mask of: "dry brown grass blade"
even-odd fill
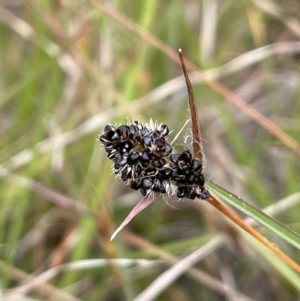
[[[262,10],[278,19],[294,34],[299,38],[300,36],[300,24],[299,20],[295,17],[289,17],[287,13],[285,13],[280,5],[275,3],[276,2],[265,0],[252,0],[253,3]]]
[[[188,75],[184,61],[184,60],[181,48],[178,51],[183,71],[186,82],[189,98],[189,103],[191,119],[192,129],[192,141],[194,156],[196,156],[202,163],[203,161],[203,154],[201,140],[201,135],[200,124],[194,96],[193,88]]]
[[[218,82],[210,78],[201,71],[193,64],[186,59],[185,63],[188,70],[193,70],[201,80],[220,94],[254,120],[264,128],[280,140],[287,146],[300,156],[300,144],[289,135],[267,118],[246,103],[239,97]],[[142,28],[109,5],[102,1],[90,0],[88,1],[105,13],[124,25],[130,30],[138,35],[149,44],[160,50],[173,60],[179,64],[180,62],[175,51],[163,43],[147,31]]]
[[[251,301],[252,299],[235,290],[227,285],[204,272],[200,269],[192,267],[189,267],[186,272],[187,275],[196,280],[203,283],[208,287],[213,290],[227,297],[230,293],[230,297],[234,297],[239,300],[247,301]],[[134,246],[138,247],[145,250],[146,252],[154,255],[164,260],[168,263],[173,266],[178,263],[182,259],[179,259],[173,255],[154,245],[148,241],[137,235],[126,230],[124,230],[121,235],[125,238],[127,242]],[[220,243],[224,237],[220,237]]]
[[[59,207],[79,213],[92,214],[87,207],[78,201],[76,201],[58,191],[56,191],[47,187],[41,183],[34,180],[30,179],[10,173],[10,171],[0,166],[0,178],[8,182],[24,187],[29,190],[46,199],[54,204]]]
[[[50,284],[44,283],[39,285],[35,290],[48,299],[53,298],[52,300],[73,301],[81,301],[81,300],[62,290],[56,288]],[[14,281],[18,282],[22,285],[27,282],[34,281],[37,277],[31,275],[26,273],[20,269],[13,266],[10,266],[4,262],[5,261],[0,260],[0,267],[2,272],[11,275],[11,277]],[[15,293],[18,288],[6,292],[6,299],[1,299],[2,295],[0,293],[0,300],[17,300],[22,300],[20,295],[18,292],[15,296]]]

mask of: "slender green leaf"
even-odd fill
[[[300,279],[299,274],[290,267],[285,263],[277,256],[262,244],[260,243],[250,235],[249,234],[244,232],[243,236],[248,240],[252,243],[251,244],[260,255],[284,278],[299,292],[300,290]]]
[[[299,234],[289,229],[263,212],[255,208],[241,199],[237,196],[227,191],[218,185],[210,181],[209,181],[208,185],[212,192],[218,195],[223,200],[227,203],[233,206],[244,213],[275,233],[288,242],[299,249],[300,249],[300,238]]]

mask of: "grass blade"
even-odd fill
[[[228,204],[233,206],[258,222],[273,232],[277,234],[282,238],[300,250],[300,238],[299,234],[287,228],[283,225],[269,216],[245,202],[238,197],[227,191],[218,185],[210,181],[206,183],[214,193],[220,197]]]

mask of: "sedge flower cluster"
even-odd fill
[[[193,157],[189,150],[185,150],[180,153],[174,153],[171,145],[167,141],[169,130],[168,126],[164,124],[159,125],[151,121],[144,125],[138,121],[134,121],[130,124],[117,126],[109,125],[105,126],[104,131],[99,140],[103,145],[109,159],[113,161],[113,170],[122,180],[127,182],[132,189],[140,191],[143,196],[149,195],[152,192],[157,192],[163,194],[171,195],[175,194],[179,198],[184,198],[194,199],[196,198],[205,199],[209,197],[209,191],[204,187],[205,181],[202,163],[199,159]]]

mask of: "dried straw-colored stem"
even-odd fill
[[[189,103],[191,118],[192,126],[193,148],[194,156],[198,158],[202,163],[203,160],[203,154],[201,140],[201,135],[200,124],[196,106],[193,88],[189,79],[185,64],[183,57],[182,51],[180,48],[178,51],[183,71],[186,82],[189,98]]]

